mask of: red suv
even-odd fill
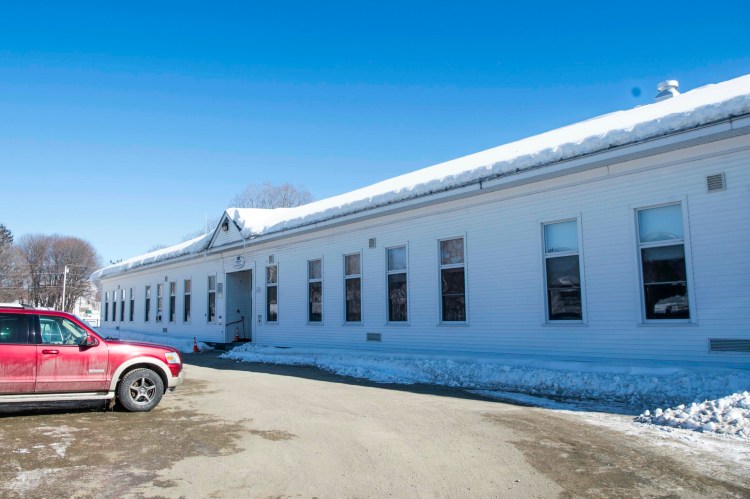
[[[183,382],[183,367],[180,352],[170,347],[151,344],[104,339],[76,317],[67,313],[35,309],[25,306],[12,306],[0,305],[0,403],[85,400],[116,400],[128,411],[149,411],[157,405],[167,389],[172,390]]]

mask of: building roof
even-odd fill
[[[440,192],[447,191],[512,173],[538,168],[568,160],[693,129],[750,113],[750,74],[729,81],[705,86],[658,102],[604,115],[456,159],[421,169],[343,194],[293,208],[263,209],[229,208],[224,212],[237,226],[245,240],[313,224]],[[95,279],[123,272],[135,268],[207,250],[213,234],[209,233],[188,241],[129,259],[99,270],[90,276]]]

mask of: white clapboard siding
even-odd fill
[[[258,344],[487,355],[497,354],[585,360],[620,359],[750,365],[750,354],[709,353],[708,338],[750,338],[750,287],[746,283],[750,270],[750,139],[746,135],[556,178],[454,200],[266,242],[225,246],[222,251],[148,267],[101,279],[105,293],[120,287],[137,289],[135,322],[105,321],[104,326],[120,325],[124,329],[159,332],[166,326],[170,335],[195,336],[204,341],[227,342],[222,323],[206,323],[207,275],[216,274],[218,282],[225,283],[229,262],[241,255],[246,269],[253,269],[253,341]],[[635,209],[677,201],[685,206],[693,314],[691,323],[643,324],[635,219]],[[546,324],[545,317],[541,223],[571,218],[580,219],[586,316],[583,324]],[[465,237],[468,321],[465,325],[440,324],[438,239]],[[408,323],[387,323],[386,282],[386,247],[408,245]],[[156,283],[168,281],[178,282],[176,323],[143,322],[143,286],[151,283],[154,308]],[[345,324],[343,255],[357,252],[362,254],[362,323]],[[323,323],[308,324],[307,261],[320,258],[323,262]],[[271,254],[278,269],[279,321],[275,324],[265,323],[265,269]],[[188,325],[182,322],[182,280],[193,278],[192,306],[193,318]],[[217,313],[225,321],[237,307],[225,288],[224,298],[217,299]],[[725,173],[726,190],[707,193],[706,175]],[[367,341],[367,333],[379,333],[381,342]],[[377,246],[368,247],[374,237]]]

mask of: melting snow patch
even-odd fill
[[[750,392],[745,391],[713,400],[707,400],[701,403],[682,404],[672,408],[663,409],[657,408],[652,412],[648,410],[636,418],[637,422],[654,424],[703,432],[710,432],[750,439]]]
[[[184,353],[192,353],[194,346],[194,337],[183,337],[169,336],[165,334],[151,334],[141,333],[124,330],[119,330],[104,328],[99,328],[95,328],[96,332],[106,338],[112,338],[125,341],[137,341],[151,343],[168,346],[176,349]],[[204,342],[197,342],[198,349],[202,352],[213,350],[213,348]]]

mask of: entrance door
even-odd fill
[[[251,341],[252,337],[251,333],[252,323],[252,270],[247,270],[232,272],[226,274],[226,323],[225,336],[227,342],[240,341]]]

